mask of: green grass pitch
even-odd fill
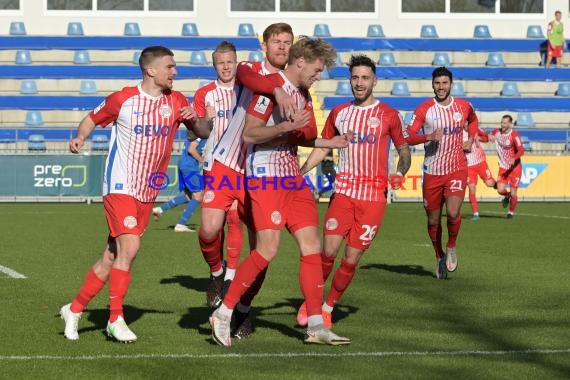
[[[335,331],[352,339],[351,346],[337,347],[306,345],[302,343],[303,329],[296,325],[295,315],[302,298],[298,283],[298,254],[294,241],[286,234],[279,255],[271,265],[265,285],[254,304],[255,335],[249,340],[235,341],[231,349],[215,345],[211,339],[204,293],[208,274],[207,265],[203,262],[195,233],[175,233],[171,230],[183,208],[168,211],[158,223],[151,220],[133,269],[133,280],[125,301],[126,320],[140,340],[128,345],[108,341],[103,333],[107,317],[108,291],[106,287],[89,305],[80,323],[80,341],[71,342],[62,337],[63,324],[57,315],[59,308],[74,297],[90,265],[98,258],[104,247],[107,231],[102,204],[2,204],[0,262],[0,378],[79,378],[133,379],[148,378],[181,379],[195,378],[226,379],[289,378],[293,379],[400,378],[404,379],[433,378],[488,379],[499,378],[570,378],[570,257],[569,253],[570,203],[520,203],[514,220],[506,220],[500,204],[481,204],[481,220],[471,222],[469,206],[464,204],[464,217],[458,244],[459,267],[445,282],[434,279],[435,260],[425,227],[425,216],[421,204],[389,204],[383,225],[371,249],[364,255],[354,280],[334,312]],[[193,216],[192,223],[199,224],[199,216]],[[13,279],[16,272],[27,278]]]

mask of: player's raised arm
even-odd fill
[[[263,120],[248,114],[246,119],[243,136],[244,142],[251,144],[261,144],[272,140],[279,137],[285,133],[301,128],[309,122],[311,116],[310,112],[306,110],[298,111],[293,115],[292,121],[285,121],[271,127],[266,126],[266,122]]]
[[[75,138],[70,141],[69,148],[72,153],[78,153],[83,146],[85,141],[92,132],[95,129],[96,125],[91,118],[90,115],[86,115],[80,123],[78,127],[77,133]]]
[[[289,117],[296,111],[297,107],[295,100],[282,89],[280,83],[274,80],[275,77],[271,75],[265,76],[253,70],[252,66],[247,62],[242,62],[238,65],[236,75],[239,81],[246,87],[252,90],[253,92],[268,95],[273,95],[280,111],[281,117]]]
[[[409,145],[417,145],[423,143],[427,141],[440,141],[443,135],[443,132],[441,128],[435,129],[433,133],[427,134],[419,134],[419,131],[423,126],[425,118],[421,116],[416,112],[414,112],[413,123],[407,126],[407,140]]]

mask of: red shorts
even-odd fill
[[[142,235],[147,225],[154,205],[153,202],[141,202],[129,195],[123,194],[108,194],[103,197],[104,208],[111,237],[116,237],[125,234],[129,234]]]
[[[423,189],[424,207],[427,211],[439,209],[443,206],[444,200],[450,196],[456,196],[464,199],[467,180],[467,169],[444,175],[432,175],[424,172],[422,188]]]
[[[484,182],[486,182],[493,179],[491,172],[486,161],[483,161],[478,164],[468,167],[468,172],[467,185],[477,185],[479,176]]]
[[[520,180],[522,175],[522,169],[521,165],[516,165],[514,168],[508,169],[499,168],[497,183],[509,184],[511,187],[518,188],[520,184]]]
[[[285,226],[292,234],[302,228],[310,226],[319,226],[318,213],[315,201],[310,189],[308,186],[300,186],[303,181],[303,177],[299,176],[295,178],[289,178],[290,181],[284,183],[280,181],[288,177],[270,178],[271,183],[265,181],[261,178],[250,178],[248,181],[248,193],[246,209],[250,209],[254,227],[256,231],[268,229],[275,230],[282,230]]]
[[[547,51],[547,55],[553,57],[557,58],[558,57],[562,57],[563,55],[563,46],[561,45],[555,46],[551,46],[549,42],[548,44]]]
[[[245,199],[244,175],[216,161],[215,160],[211,171],[204,172],[203,183],[204,181],[204,192],[202,204],[202,208],[207,208],[220,209],[227,212],[231,206],[235,199],[238,201],[238,206],[243,212],[243,207]]]
[[[368,249],[381,226],[385,211],[386,206],[386,202],[381,202],[365,201],[354,199],[342,194],[335,194],[331,198],[328,209],[325,216],[324,235],[340,235],[344,237],[348,246],[364,251]]]

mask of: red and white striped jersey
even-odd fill
[[[279,78],[279,82],[284,91],[295,99],[298,108],[310,111],[312,116],[309,124],[297,130],[289,132],[288,141],[282,144],[276,144],[271,142],[262,144],[247,144],[247,175],[258,177],[275,177],[300,176],[300,168],[297,156],[297,145],[291,141],[303,141],[314,140],[317,136],[317,129],[313,111],[311,98],[307,90],[297,88],[287,79],[283,72],[269,75],[273,78]],[[272,127],[284,121],[273,97],[267,97],[255,93],[246,113],[266,121],[266,127]]]
[[[154,177],[166,172],[172,150],[173,141],[181,122],[180,109],[189,105],[188,99],[181,93],[177,91],[168,91],[157,97],[144,93],[140,85],[133,87],[126,87],[121,90],[110,95],[96,108],[89,115],[93,122],[104,127],[112,123],[109,154],[106,161],[103,188],[103,195],[111,193],[127,194],[142,202],[153,202],[158,194],[160,185],[156,181],[162,179]],[[152,186],[148,183],[157,183],[159,186]]]
[[[369,201],[385,201],[385,190],[389,183],[388,172],[388,165],[390,142],[393,141],[395,146],[399,147],[408,143],[403,134],[403,125],[401,117],[398,111],[382,102],[377,101],[373,104],[365,107],[356,106],[351,102],[342,104],[333,108],[329,114],[322,132],[322,137],[329,139],[337,135],[342,135],[352,130],[355,136],[347,148],[339,150],[338,173],[336,179],[335,192],[360,200]]]
[[[486,154],[481,144],[481,141],[479,135],[475,135],[473,143],[471,147],[471,152],[466,152],[466,155],[468,167],[474,166],[482,162],[486,161]],[[468,135],[466,131],[463,132],[464,136],[463,141],[467,141]]]
[[[212,130],[204,148],[204,170],[211,170],[213,163],[213,149],[218,143],[222,135],[227,128],[231,119],[232,106],[235,101],[233,97],[238,86],[226,87],[219,85],[216,80],[198,89],[195,94],[193,104],[198,117],[202,118],[206,117],[206,108],[209,104],[215,108],[215,116],[213,120]]]
[[[521,163],[520,157],[524,151],[522,141],[519,133],[511,128],[507,133],[502,134],[499,128],[490,133],[495,136],[495,144],[499,160],[499,168],[508,169]],[[514,159],[514,164],[510,166],[509,162]]]
[[[463,134],[464,126],[468,124],[469,131],[478,126],[478,120],[472,106],[467,100],[452,98],[451,103],[445,106],[438,103],[433,98],[424,102],[415,110],[411,124],[407,127],[408,140],[412,146],[420,141],[424,142],[425,156],[423,167],[423,171],[432,175],[444,175],[467,169],[467,161],[463,148]],[[427,141],[417,134],[421,128],[426,136],[438,129],[442,129],[444,134],[439,142],[433,141]]]
[[[217,144],[214,145],[213,154],[213,159],[240,173],[245,173],[245,163],[247,151],[242,138],[245,122],[246,112],[253,96],[253,91],[241,84],[237,86],[234,95],[235,101],[229,125],[223,133]],[[242,62],[238,65],[249,65],[254,72],[265,75],[270,74],[262,62]]]

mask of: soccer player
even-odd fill
[[[446,279],[448,271],[453,272],[457,266],[456,243],[461,224],[461,208],[465,193],[467,178],[467,161],[464,151],[470,151],[473,140],[478,128],[478,120],[472,105],[465,100],[452,97],[450,93],[453,83],[451,71],[444,67],[438,67],[432,73],[432,86],[435,96],[418,106],[407,129],[409,145],[424,143],[425,155],[423,166],[423,181],[422,185],[423,201],[427,216],[427,229],[434,248],[437,262],[436,275],[437,279]],[[442,235],[441,214],[444,203],[446,207],[448,239],[445,253],[442,247]],[[468,139],[463,143],[463,130],[467,123]],[[417,133],[423,128],[424,135]]]
[[[218,145],[230,122],[234,95],[238,92],[239,87],[236,83],[237,55],[235,46],[231,42],[221,41],[212,54],[213,64],[217,74],[217,79],[196,91],[193,104],[200,121],[212,128],[204,152],[204,180],[211,177],[211,171],[213,164],[213,149]],[[225,222],[228,228],[228,235],[226,241],[226,250],[227,254],[226,261],[225,276],[220,275],[225,271],[221,267],[211,274],[212,280],[208,283],[207,296],[207,301],[210,306],[221,301],[220,294],[228,287],[235,273],[239,260],[244,239],[243,224],[239,217],[237,208],[238,204],[235,200],[225,214]],[[223,254],[221,249],[223,232],[220,237],[220,261]],[[219,279],[223,279],[223,288],[221,283]]]
[[[203,189],[200,179],[202,172],[201,166],[204,159],[202,153],[207,140],[198,138],[190,131],[188,131],[188,138],[184,145],[182,154],[177,163],[178,168],[179,180],[183,187],[183,192],[179,195],[164,203],[160,206],[153,208],[152,212],[155,220],[158,220],[163,213],[181,204],[188,203],[174,228],[174,232],[195,232],[195,230],[190,228],[186,224],[202,201]]]
[[[172,90],[173,80],[177,73],[175,61],[171,50],[161,46],[151,46],[142,50],[139,62],[143,78],[141,83],[134,87],[127,87],[110,95],[80,122],[76,137],[70,141],[70,151],[77,154],[96,125],[107,126],[112,124],[111,149],[107,159],[103,187],[103,200],[109,231],[106,248],[101,258],[91,267],[83,284],[74,300],[61,308],[60,313],[65,323],[64,337],[71,340],[78,340],[78,324],[83,311],[91,299],[109,282],[110,306],[110,316],[106,330],[107,334],[120,342],[134,342],[138,337],[128,328],[123,315],[123,301],[131,280],[131,265],[137,255],[141,242],[141,236],[147,225],[157,195],[162,184],[160,177],[156,177],[156,173],[165,172],[169,161],[176,132],[181,123],[194,130],[198,136],[207,137],[208,131],[197,127],[195,113],[184,94]]]
[[[512,128],[513,122],[512,116],[507,114],[502,117],[501,122],[501,127],[491,132],[489,140],[494,141],[498,155],[499,161],[499,169],[497,181],[497,190],[499,194],[504,196],[502,201],[503,207],[509,207],[507,218],[509,219],[513,218],[518,200],[517,192],[522,174],[522,169],[521,158],[524,154],[524,150],[520,134]],[[510,191],[505,187],[510,184]]]
[[[476,194],[476,188],[478,181],[478,177],[480,177],[488,187],[496,187],[496,182],[493,177],[486,161],[486,154],[480,142],[485,142],[489,141],[487,134],[482,130],[480,128],[474,138],[473,143],[471,148],[471,152],[467,152],[466,155],[468,166],[468,174],[467,183],[469,190],[469,199],[472,210],[472,220],[479,220],[478,204]],[[468,138],[467,131],[463,131],[465,142]]]
[[[320,39],[300,38],[291,48],[289,61],[286,70],[272,76],[279,80],[285,91],[296,99],[299,110],[289,118],[283,118],[274,106],[275,98],[256,94],[248,107],[243,139],[248,144],[247,186],[250,205],[256,236],[256,244],[249,256],[242,261],[221,306],[210,317],[214,342],[224,346],[231,346],[230,323],[233,311],[243,294],[252,286],[259,274],[264,273],[270,262],[277,254],[280,240],[281,230],[286,227],[292,234],[297,242],[301,252],[300,285],[307,304],[308,318],[308,328],[305,342],[336,345],[349,344],[351,340],[336,335],[323,324],[321,304],[323,293],[323,285],[321,262],[321,243],[317,232],[318,220],[317,208],[308,185],[304,186],[297,158],[297,145],[302,144],[334,148],[346,146],[348,142],[343,135],[331,140],[316,139],[316,124],[308,91],[312,83],[320,79],[320,75],[324,68],[334,65],[336,53],[330,44]]]
[[[277,82],[269,80],[261,80],[265,75],[282,70],[286,66],[294,36],[291,26],[285,23],[270,24],[264,31],[262,47],[266,54],[266,60],[262,62],[243,62],[238,65],[237,78],[240,84],[235,96],[236,100],[229,124],[213,149],[213,161],[208,173],[211,178],[217,179],[217,183],[205,184],[205,191],[202,206],[202,221],[199,233],[199,241],[202,253],[210,268],[210,283],[208,284],[207,299],[209,305],[214,308],[221,303],[224,280],[222,261],[220,255],[222,231],[226,213],[236,200],[238,204],[238,210],[243,217],[243,208],[245,196],[245,189],[242,183],[245,172],[247,151],[242,139],[247,108],[253,96],[253,91],[269,94],[273,93],[281,107],[281,113],[290,114],[295,107],[291,97],[287,95]],[[234,335],[245,336],[250,334],[248,316],[252,299],[260,288],[265,273],[262,273],[240,302],[236,316]],[[238,327],[245,323],[244,330]],[[223,186],[219,185],[221,180],[225,181]]]
[[[561,20],[562,16],[561,11],[557,10],[555,13],[555,19],[549,22],[547,28],[547,58],[545,66],[547,68],[549,68],[551,64],[553,58],[556,58],[556,64],[557,68],[561,67],[563,51],[566,47],[566,42],[564,36],[564,26]]]
[[[339,149],[338,180],[325,217],[324,228],[324,253],[321,257],[324,283],[331,273],[342,242],[346,242],[344,256],[339,267],[334,274],[330,290],[325,302],[322,306],[322,316],[326,326],[332,329],[332,310],[352,281],[361,257],[370,246],[381,226],[385,211],[387,186],[391,184],[400,185],[394,176],[400,181],[407,172],[411,163],[411,154],[403,133],[402,121],[398,111],[375,98],[372,92],[377,83],[375,63],[365,55],[352,56],[349,64],[350,80],[354,100],[334,107],[327,118],[322,134],[323,139],[345,134],[350,131],[355,134],[347,149]],[[301,169],[303,175],[325,159],[330,150],[326,148],[316,148],[311,153]],[[396,172],[388,176],[388,164],[390,141],[393,141],[399,156]],[[307,303],[303,303],[298,311],[297,320],[302,327],[307,324]]]

